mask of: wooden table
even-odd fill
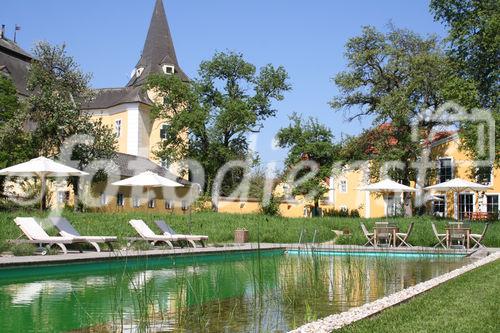
[[[396,247],[397,246],[397,242],[396,233],[399,232],[399,227],[395,226],[397,225],[390,224],[387,222],[378,222],[375,224],[374,233],[374,245],[378,247],[378,235],[384,233],[390,233],[392,236],[392,246]]]
[[[470,247],[470,238],[471,228],[467,226],[465,226],[458,224],[459,225],[448,226],[445,228],[446,232],[446,244],[449,249],[452,244],[451,243],[451,238],[452,234],[463,234],[466,247],[468,250]]]

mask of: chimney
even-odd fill
[[[0,34],[0,39],[3,39],[4,38],[5,30],[5,24],[3,24],[1,25]]]

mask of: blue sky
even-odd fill
[[[256,147],[264,163],[276,160],[280,165],[287,152],[272,148],[271,141],[278,129],[288,123],[288,115],[294,112],[307,116],[317,117],[332,129],[337,139],[344,134],[355,134],[370,126],[370,120],[347,123],[342,112],[335,112],[326,104],[338,91],[330,79],[337,73],[345,69],[344,46],[348,39],[359,34],[363,25],[372,25],[383,30],[390,21],[397,26],[411,29],[422,34],[436,34],[443,36],[446,32],[441,24],[434,22],[428,7],[428,1],[370,0],[329,1],[255,0],[250,1],[218,0],[208,1],[196,0],[163,0],[180,64],[189,77],[195,77],[200,61],[211,58],[215,51],[232,50],[242,52],[247,60],[259,67],[269,63],[284,66],[289,74],[293,90],[287,94],[284,101],[276,104],[279,116],[266,122],[264,129],[257,139]],[[66,43],[69,53],[74,56],[84,71],[93,73],[92,86],[97,88],[104,87],[116,87],[125,85],[140,55],[154,4],[154,0],[92,0],[78,1],[56,0],[35,1],[23,0],[2,0],[0,24],[7,24],[7,37],[12,38],[15,23],[21,26],[17,40],[24,49],[31,50],[36,41],[45,40],[54,44]]]

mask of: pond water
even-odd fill
[[[236,332],[284,332],[307,322],[363,304],[450,271],[465,264],[467,260],[456,256],[427,256],[349,255],[334,253],[329,255],[301,254],[284,254],[282,250],[183,257],[168,257],[26,268],[0,269],[0,332]]]

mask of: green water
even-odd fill
[[[201,256],[177,258],[169,257],[58,266],[0,270],[0,332],[235,332],[283,332],[304,323],[366,303],[462,266],[467,260],[456,257],[407,257],[334,255],[330,256],[306,255],[287,255],[280,251],[263,251],[259,253]]]

